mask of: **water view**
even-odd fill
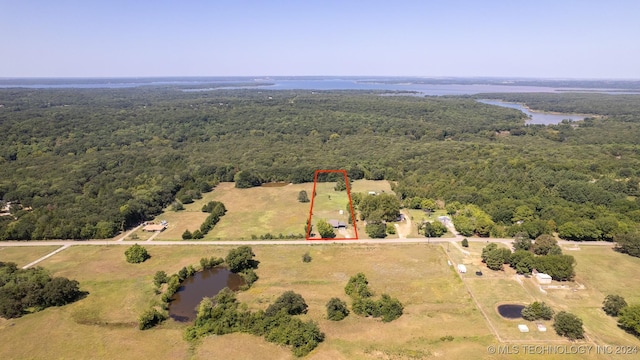
[[[533,124],[546,125],[557,124],[565,120],[579,121],[584,119],[586,115],[572,114],[550,113],[531,110],[523,105],[521,104],[495,100],[482,99],[476,101],[486,104],[504,107],[516,109],[526,114],[530,118],[525,124]]]
[[[184,281],[178,290],[171,299],[169,310],[170,317],[177,321],[185,322],[195,320],[197,313],[197,307],[204,297],[213,297],[221,290],[227,287],[235,291],[240,289],[245,283],[242,277],[234,273],[223,267],[217,267],[210,269],[198,272]]]

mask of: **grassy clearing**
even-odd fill
[[[348,224],[348,220],[351,215],[350,211],[347,211],[347,206],[350,202],[346,191],[334,191],[335,183],[318,183],[316,186],[316,194],[313,205],[313,213],[311,221],[313,225],[313,231],[319,239],[316,226],[319,221],[323,219],[327,221],[334,219]],[[355,238],[355,234],[352,226],[348,225],[346,230],[336,231],[336,238]],[[361,237],[360,232],[358,237]]]
[[[392,247],[378,246],[355,246],[304,245],[300,246],[253,246],[261,264],[257,272],[261,278],[251,290],[239,294],[239,299],[252,309],[263,309],[285,290],[293,290],[303,295],[311,309],[305,318],[317,321],[326,335],[326,341],[308,357],[314,359],[349,359],[386,357],[405,358],[418,354],[423,357],[433,354],[470,357],[494,341],[455,273],[449,268],[440,246],[413,245]],[[141,264],[126,264],[123,246],[77,246],[67,250],[41,263],[56,275],[79,279],[82,289],[90,292],[86,299],[64,307],[53,308],[18,319],[0,321],[3,343],[13,346],[0,346],[0,358],[176,358],[209,358],[212,353],[218,358],[291,358],[290,352],[256,337],[241,334],[206,338],[192,353],[181,335],[186,325],[170,321],[150,331],[137,331],[136,318],[148,305],[152,292],[152,276],[158,269],[171,273],[188,264],[196,264],[202,256],[224,256],[229,248],[210,246],[178,247],[149,247],[152,258]],[[405,305],[405,315],[388,325],[373,319],[350,316],[341,323],[326,321],[324,305],[334,295],[346,300],[343,289],[349,276],[362,271],[369,277],[372,290],[379,294],[385,292],[400,299]],[[308,251],[313,258],[312,263],[302,263],[301,256]],[[441,341],[441,336],[454,336],[454,341]],[[51,332],[47,324],[56,324],[56,332]]]
[[[301,293],[309,305],[309,312],[302,318],[316,320],[327,338],[308,358],[313,359],[381,359],[458,358],[527,358],[523,356],[489,356],[485,347],[499,344],[464,286],[466,282],[501,337],[515,344],[525,344],[540,340],[544,344],[572,344],[556,336],[549,321],[546,334],[537,332],[532,323],[502,319],[494,308],[501,303],[528,303],[534,300],[544,301],[557,310],[568,310],[583,318],[588,337],[599,344],[640,345],[640,341],[617,328],[615,321],[600,310],[602,300],[607,293],[619,293],[632,302],[637,302],[640,280],[634,276],[640,260],[616,253],[607,248],[585,247],[573,253],[578,262],[578,283],[585,284],[585,291],[557,290],[542,294],[531,278],[520,284],[509,271],[494,273],[475,260],[485,243],[470,243],[468,256],[453,246],[418,244],[396,245],[328,245],[252,246],[261,265],[257,271],[260,279],[251,289],[238,295],[240,301],[253,310],[264,309],[285,290]],[[150,303],[153,291],[152,276],[158,269],[172,273],[189,264],[197,264],[201,256],[225,256],[230,247],[214,246],[157,246],[148,248],[152,258],[141,264],[127,264],[124,255],[125,246],[74,246],[42,262],[55,275],[77,279],[89,296],[75,303],[10,320],[0,319],[0,331],[5,345],[0,345],[0,358],[92,358],[97,359],[160,358],[183,359],[225,358],[242,359],[292,359],[288,350],[246,334],[207,337],[193,349],[181,338],[186,325],[170,321],[150,331],[137,331],[137,317]],[[365,272],[376,295],[386,293],[401,300],[405,306],[404,316],[392,323],[384,324],[378,320],[351,315],[341,322],[332,322],[325,319],[325,304],[333,296],[350,302],[343,290],[348,278],[358,272]],[[447,263],[448,255],[455,261],[465,261],[469,269],[464,283]],[[518,332],[517,323],[529,323],[531,331],[526,335]],[[302,263],[302,256],[307,251],[312,257],[311,263]],[[485,274],[478,278],[471,270],[474,265]],[[576,359],[585,357],[563,355],[561,359]]]
[[[2,247],[0,244],[0,261],[5,262],[14,262],[20,267],[28,264],[60,248],[60,246],[36,246],[32,247],[28,246],[22,247]]]

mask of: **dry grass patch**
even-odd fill
[[[60,246],[35,246],[13,247],[2,247],[0,244],[0,261],[5,262],[12,262],[16,263],[18,267],[24,266],[60,248]]]

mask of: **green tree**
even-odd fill
[[[301,190],[298,195],[298,201],[302,203],[305,203],[310,201],[308,197],[307,193],[305,190]]]
[[[382,294],[381,298],[378,302],[379,309],[383,322],[389,322],[394,320],[400,317],[403,313],[404,308],[401,302],[397,298],[392,298],[386,294]]]
[[[292,291],[287,291],[276,299],[275,302],[268,307],[264,313],[268,316],[275,316],[278,312],[283,311],[290,315],[296,315],[303,314],[307,312],[308,306],[302,296]]]
[[[349,296],[353,298],[364,298],[371,297],[372,293],[368,287],[368,281],[366,277],[363,273],[358,273],[350,278],[345,287],[345,293]]]
[[[334,297],[329,300],[326,305],[327,315],[327,319],[334,321],[339,321],[344,319],[349,313],[346,302]]]
[[[500,249],[496,249],[487,253],[486,261],[485,262],[488,268],[494,270],[502,270],[504,262],[503,254],[501,250]]]
[[[603,302],[603,309],[607,315],[612,316],[618,316],[621,310],[628,305],[624,298],[618,295],[610,295],[612,294],[606,296]]]
[[[139,325],[139,329],[142,330],[150,329],[168,318],[165,313],[161,312],[154,308],[150,308],[143,313],[138,319]]]
[[[137,244],[134,244],[125,251],[126,261],[130,263],[140,263],[150,258],[149,254],[145,248]]]
[[[535,258],[535,268],[539,271],[550,275],[554,280],[561,281],[565,281],[572,280],[575,275],[575,259],[569,255],[547,255],[545,256],[539,256]]]
[[[532,240],[528,237],[528,234],[524,233],[517,233],[514,237],[514,243],[513,245],[514,251],[522,250],[526,250],[527,251],[531,248],[532,244]]]
[[[572,340],[575,340],[584,338],[584,333],[583,324],[582,320],[575,315],[564,311],[555,314],[553,327],[558,335],[567,337]]]
[[[156,287],[160,287],[162,284],[166,283],[168,279],[167,274],[163,271],[157,271],[154,276],[154,284]]]
[[[253,260],[255,256],[252,250],[249,246],[244,245],[237,248],[230,250],[225,258],[225,262],[231,271],[237,273],[243,270],[257,267],[256,261]]]
[[[553,310],[547,305],[543,302],[537,302],[537,301],[528,305],[523,309],[521,313],[523,318],[529,321],[533,321],[541,319],[548,320],[552,319],[554,314]]]
[[[556,240],[553,236],[544,234],[536,238],[535,242],[532,246],[533,252],[538,255],[547,255],[553,248],[558,246]]]
[[[386,227],[384,223],[380,222],[368,222],[366,226],[365,225],[365,230],[370,238],[385,238],[387,234]]]
[[[623,253],[636,257],[640,257],[640,232],[633,232],[631,233],[624,233],[618,234],[614,236],[614,240],[616,243],[616,250]]]
[[[322,219],[317,222],[316,227],[321,238],[334,238],[336,235],[333,228],[326,220]]]
[[[466,248],[470,247],[469,246],[469,243],[467,239],[468,238],[464,238],[461,243],[462,246]]]
[[[386,233],[391,235],[396,234],[396,230],[394,224],[390,223],[387,223],[386,226]]]
[[[618,316],[618,323],[620,327],[633,333],[637,336],[640,336],[640,305],[633,305],[627,306],[621,309]]]
[[[187,240],[192,239],[193,235],[188,229],[183,232],[182,237],[183,240]]]

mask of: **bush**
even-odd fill
[[[274,316],[283,309],[287,314],[292,315],[297,315],[301,314],[306,313],[308,307],[305,301],[301,295],[296,293],[292,291],[287,291],[281,295],[278,299],[266,309],[265,314],[268,316]]]
[[[245,269],[253,268],[257,268],[257,263],[253,259],[255,255],[250,247],[245,245],[231,250],[229,252],[225,259],[225,261],[230,270],[231,271],[236,273],[240,272]]]
[[[186,229],[182,235],[182,239],[184,240],[188,240],[193,238],[193,236],[191,232],[187,229],[187,231]]]
[[[627,306],[621,309],[619,313],[618,323],[620,327],[636,335],[636,336],[640,336],[640,305],[630,305],[632,306]]]
[[[145,248],[137,244],[135,244],[129,248],[125,251],[126,261],[130,263],[141,263],[150,258],[150,256]]]
[[[349,313],[346,302],[343,301],[338,298],[333,298],[328,301],[326,305],[327,313],[327,319],[334,321],[339,321],[344,319]]]
[[[560,311],[554,318],[554,322],[553,326],[555,330],[558,335],[567,337],[572,340],[575,340],[584,338],[584,333],[583,324],[582,320],[575,315],[564,311]]]
[[[461,243],[462,246],[466,248],[470,247],[469,246],[469,243],[467,239],[468,238],[464,238]]]
[[[147,310],[140,316],[138,320],[139,324],[139,329],[144,330],[149,329],[164,321],[167,317],[165,313],[161,312],[154,308],[152,308]]]
[[[160,287],[163,284],[167,282],[167,274],[163,271],[157,271],[154,276],[154,284],[156,287]]]
[[[391,298],[388,294],[382,294],[381,298],[378,302],[379,311],[381,315],[383,322],[389,322],[394,320],[400,317],[403,313],[403,306],[399,300],[395,298]]]
[[[344,290],[347,295],[353,298],[364,298],[371,297],[372,294],[368,287],[368,281],[363,273],[359,273],[350,278]]]
[[[548,320],[552,319],[554,314],[553,310],[543,302],[537,302],[537,301],[528,305],[523,309],[521,313],[523,318],[529,321],[533,321],[541,319]]]
[[[372,238],[385,238],[387,234],[386,229],[387,229],[384,223],[367,223],[366,227],[365,225],[365,230],[368,235]]]
[[[308,263],[312,261],[312,257],[310,256],[308,252],[307,252],[302,256],[302,260],[304,263]]]
[[[308,197],[307,193],[305,190],[301,190],[298,195],[298,201],[302,203],[305,203],[310,201]]]
[[[618,316],[620,311],[625,307],[629,305],[622,296],[616,295],[607,295],[603,303],[603,309],[606,314],[610,316]]]
[[[257,281],[259,277],[258,276],[253,269],[249,268],[244,270],[240,273],[240,276],[244,279],[246,288],[252,287],[250,286]]]
[[[396,229],[393,223],[387,223],[386,226],[386,230],[387,234],[392,234],[390,235],[396,234]]]

